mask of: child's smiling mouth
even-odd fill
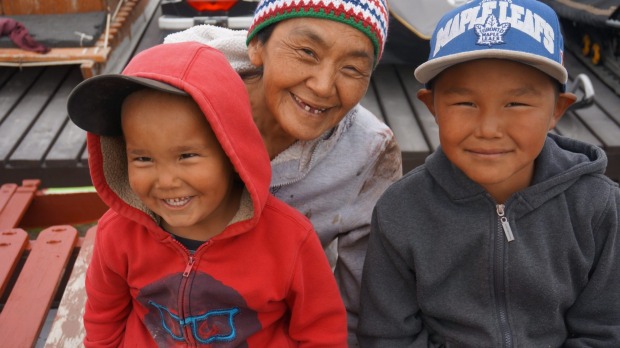
[[[512,151],[507,150],[495,149],[471,149],[467,150],[467,152],[475,156],[483,158],[493,158],[500,157],[507,154],[511,152]]]
[[[192,196],[184,196],[186,197],[181,197],[165,199],[162,199],[166,205],[177,208],[182,207],[188,204],[192,198]]]

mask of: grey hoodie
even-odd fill
[[[362,304],[358,336],[363,347],[620,347],[620,192],[618,185],[603,175],[607,162],[605,153],[598,147],[550,134],[536,162],[532,186],[510,196],[503,210],[515,240],[508,242],[500,219],[498,205],[482,187],[470,180],[448,160],[440,149],[428,158],[423,166],[417,168],[388,189],[379,201],[373,214],[372,231],[364,269],[361,299]]]

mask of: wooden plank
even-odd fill
[[[417,98],[417,92],[424,86],[420,83],[416,81],[413,74],[414,68],[406,66],[399,66],[397,70],[410,103],[413,107],[414,114],[416,117],[419,123],[432,151],[433,151],[440,145],[439,136],[439,129],[434,117],[430,112],[424,103]]]
[[[31,347],[37,339],[64,271],[78,238],[77,230],[70,226],[55,226],[43,230],[39,235],[27,259],[0,315],[0,337],[2,337],[2,344],[7,347]]]
[[[49,52],[45,54],[41,54],[16,48],[2,48],[0,51],[0,65],[9,66],[27,66],[31,63],[55,63],[49,65],[80,64],[87,61],[105,62],[111,50],[110,46],[106,48],[97,46],[91,47],[77,47],[51,48]]]
[[[59,83],[67,73],[67,69],[61,69],[46,69],[41,76],[28,92],[22,98],[17,106],[12,110],[8,116],[0,126],[0,164],[4,164],[8,156],[19,142],[25,133],[34,123],[41,112],[46,106],[51,95],[50,92],[57,89]]]
[[[92,77],[96,75],[97,71],[98,71],[99,65],[92,61],[87,61],[89,62],[85,62],[80,65],[80,70],[84,79],[87,79]]]
[[[378,102],[375,90],[374,85],[371,80],[367,91],[360,103],[363,106],[371,112],[380,120],[384,123],[386,122]]]
[[[63,187],[86,186],[91,186],[92,184],[87,166],[81,164],[77,165],[61,166],[51,167],[45,164],[35,168],[15,168],[0,166],[0,179],[7,182],[18,182],[23,179],[32,177],[41,178],[43,185],[47,187]]]
[[[71,91],[82,79],[79,69],[72,69],[67,77],[40,116],[8,160],[9,164],[16,167],[34,167],[40,165],[46,153],[51,147],[54,141],[58,136],[64,125],[68,120],[66,108],[66,101]]]
[[[129,0],[120,8],[118,21],[125,24],[119,27],[118,32],[111,40],[115,48],[111,53],[106,64],[102,64],[101,73],[120,73],[130,59],[134,54],[145,32],[151,23],[156,26],[158,18],[153,15],[159,7],[159,1],[155,0]]]
[[[556,125],[556,127],[550,132],[583,141],[602,147],[603,145],[594,133],[592,133],[580,119],[575,112],[575,110],[569,109]],[[573,78],[577,75],[570,70],[569,73]],[[578,99],[583,93],[583,91],[577,91]],[[568,86],[572,83],[572,79],[569,78]],[[589,73],[588,76],[592,77]]]
[[[80,158],[81,162],[84,166],[88,166],[88,152],[87,147],[85,142]]]
[[[575,113],[580,120],[584,123],[587,128],[595,134],[597,138],[601,140],[605,149],[608,153],[620,151],[620,127],[602,110],[595,104],[589,107],[575,111]]]
[[[86,295],[84,287],[86,272],[92,256],[96,231],[96,226],[90,228],[87,232],[81,246],[79,254],[74,264],[72,272],[65,289],[46,342],[44,347],[76,347],[81,346],[85,336],[83,321],[83,317],[85,309]]]
[[[392,66],[378,66],[374,73],[375,79],[376,91],[385,119],[394,132],[398,142],[402,150],[410,152],[429,152],[430,148],[426,142],[419,126],[413,116],[413,113],[405,95],[397,75]]]
[[[598,145],[604,148],[608,155],[620,152],[620,111],[620,103],[618,103],[619,96],[605,84],[593,74],[575,57],[573,53],[569,51],[565,56],[565,64],[571,79],[575,78],[579,74],[585,74],[590,77],[595,93],[594,104],[588,107],[571,111],[564,116],[569,116],[569,121],[572,116],[579,120],[584,127],[582,131],[575,131],[571,137]],[[597,140],[596,143],[592,141],[591,137],[584,136],[588,131],[592,133]]]
[[[595,103],[600,108],[612,119],[619,123],[620,123],[620,96],[618,95],[611,89],[576,58],[572,52],[568,52],[564,57],[564,62],[571,78],[573,78],[577,75],[583,73],[587,74],[590,78],[595,91]]]
[[[0,297],[4,292],[7,285],[12,276],[16,266],[21,258],[22,255],[28,244],[28,236],[27,232],[21,229],[5,229],[0,231]]]
[[[38,188],[40,181],[38,180],[24,180],[21,186],[17,188],[4,207],[0,212],[0,229],[12,228],[16,227],[28,208]]]
[[[99,196],[92,188],[78,188],[65,190],[58,189],[51,190],[45,189],[37,191],[28,209],[22,218],[20,223],[20,227],[25,228],[34,228],[64,224],[75,225],[96,222],[108,209]],[[67,192],[57,192],[59,191],[69,191]]]
[[[149,16],[149,7],[145,8],[145,14],[146,18],[151,18],[142,36],[136,46],[136,48],[133,54],[134,56],[140,52],[163,42],[166,36],[174,31],[161,30],[158,25],[158,19],[162,14],[161,10],[161,6],[155,6],[153,13]]]
[[[575,139],[587,142],[594,145],[601,146],[602,148],[602,144],[598,138],[589,130],[575,114],[573,111],[569,111],[562,117],[554,129],[558,134]]]
[[[0,67],[0,86],[4,85],[9,79],[16,71],[16,69],[13,69],[5,67]]]
[[[51,167],[75,166],[81,161],[80,157],[82,154],[86,141],[86,132],[78,127],[72,122],[67,122],[64,126],[59,136],[45,158],[45,165]]]
[[[2,0],[1,5],[4,15],[40,14],[51,14],[70,13],[96,11],[106,10],[106,0],[81,0],[77,1],[73,0],[21,0],[17,1],[13,0]]]
[[[10,113],[20,101],[24,94],[26,94],[41,73],[43,69],[39,68],[25,69],[20,71],[14,68],[4,68],[12,71],[10,79],[4,84],[0,90],[0,126]]]
[[[0,186],[0,213],[2,212],[10,200],[14,193],[17,189],[19,185],[12,183],[7,183]]]
[[[379,102],[382,108],[384,116],[388,124],[394,133],[397,141],[401,150],[403,162],[403,172],[406,172],[423,163],[425,158],[432,151],[425,138],[420,126],[415,118],[395,69],[393,66],[385,66],[379,65],[374,72],[373,77]]]

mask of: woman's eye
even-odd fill
[[[362,71],[354,66],[347,66],[344,68],[349,74],[356,75],[364,75]]]
[[[314,58],[316,57],[315,52],[308,48],[302,48],[301,51],[302,52],[306,55]]]

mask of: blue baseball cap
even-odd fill
[[[558,81],[564,91],[568,77],[567,71],[563,65],[563,39],[558,18],[554,10],[542,2],[534,0],[475,0],[458,7],[444,15],[438,23],[431,38],[429,59],[414,70],[415,77],[420,82],[426,84],[446,69],[456,64],[478,59],[490,58],[507,59],[527,64],[542,71]]]

